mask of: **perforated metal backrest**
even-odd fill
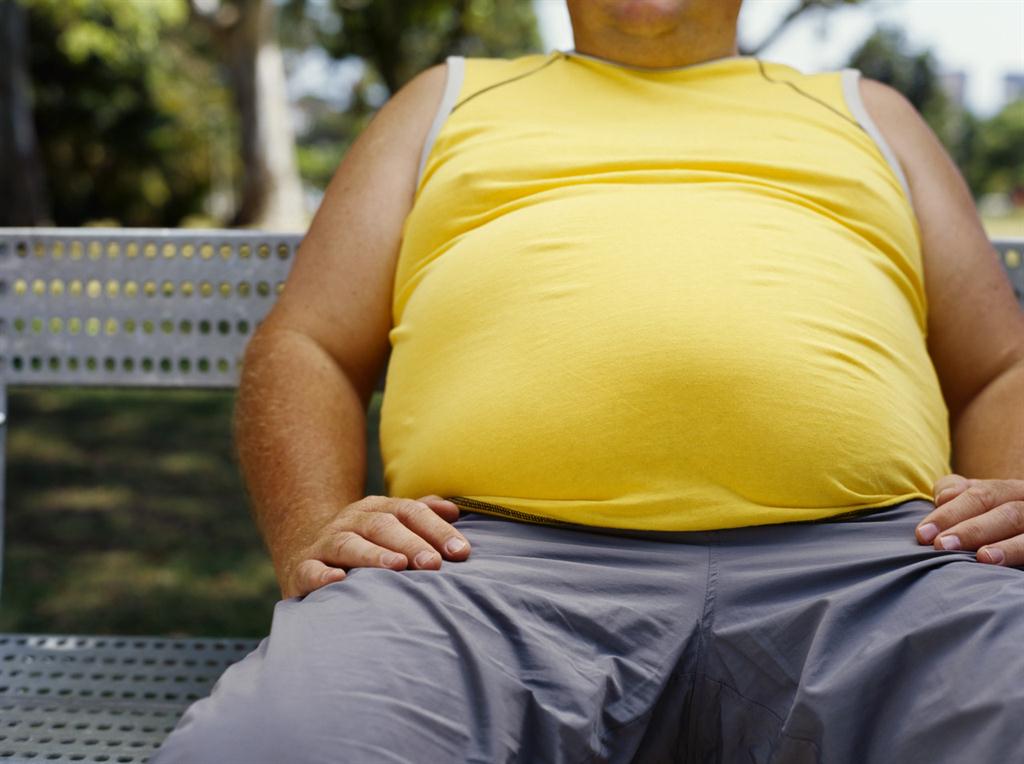
[[[35,229],[0,229],[0,378],[8,384],[48,384],[195,387],[232,387],[237,383],[240,360],[246,341],[269,310],[284,283],[300,239],[299,235],[258,232],[143,229]]]

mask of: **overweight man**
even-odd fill
[[[502,762],[1016,762],[1024,754],[1024,320],[956,169],[912,107],[892,89],[848,71],[809,75],[736,52],[737,0],[568,0],[577,49],[510,60],[452,59],[419,75],[384,107],[345,158],[307,235],[283,295],[248,347],[236,415],[240,459],[282,592],[269,636],[184,715],[154,763]],[[364,496],[364,410],[386,366],[381,435],[389,496]]]

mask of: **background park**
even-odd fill
[[[510,57],[565,46],[563,0],[0,0],[0,226],[79,226],[238,227],[303,231],[341,157],[381,104],[417,72],[451,54]],[[8,414],[7,511],[0,631],[263,636],[279,591],[248,511],[230,444],[232,397],[229,393],[12,390]],[[831,66],[852,66],[901,90],[922,112],[962,170],[992,235],[1024,237],[1024,2],[1011,0],[749,0],[741,24],[741,51],[788,63],[801,55],[789,42],[809,35],[832,53]],[[996,33],[1010,39],[1011,53],[984,108],[971,100],[972,76],[892,18],[900,5],[937,14],[954,6],[973,8],[981,25],[987,10],[1010,14]],[[834,42],[837,30],[866,29],[852,44]]]

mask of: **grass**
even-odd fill
[[[262,637],[269,631],[273,605],[280,596],[271,566],[250,516],[229,437],[233,394],[220,392],[60,390],[12,391],[8,407],[6,551],[0,617],[0,631]]]

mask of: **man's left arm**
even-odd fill
[[[896,91],[872,80],[861,80],[861,91],[866,107],[899,160],[906,175],[920,229],[928,306],[928,346],[950,415],[954,474],[941,477],[934,486],[935,509],[919,525],[916,532],[920,543],[933,543],[937,549],[977,550],[979,562],[1024,566],[1024,315],[978,217],[970,193],[953,162],[915,109]]]

